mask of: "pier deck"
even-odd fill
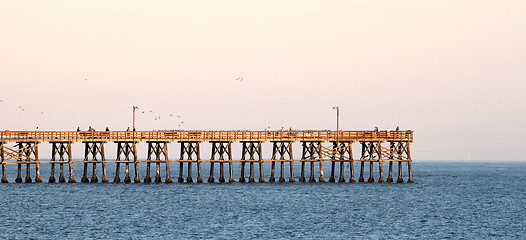
[[[413,131],[339,131],[341,132],[331,131],[308,130],[302,131],[202,131],[194,130],[192,131],[92,131],[6,131],[0,132],[0,141],[5,142],[49,142],[60,141],[71,142],[94,141],[105,141],[109,142],[124,141],[137,141],[141,142],[150,141],[199,141],[203,142],[222,141],[230,141],[234,142],[249,141],[336,141],[399,141],[412,142],[413,138]]]
[[[186,164],[187,173],[186,182],[192,182],[192,163],[197,164],[197,182],[203,182],[201,163],[210,162],[209,182],[214,182],[214,163],[219,164],[219,182],[225,182],[224,164],[228,164],[229,182],[234,182],[233,173],[234,163],[240,164],[241,176],[238,181],[245,182],[245,165],[249,164],[249,182],[255,182],[254,164],[259,164],[259,182],[266,182],[262,166],[266,162],[271,162],[271,172],[268,181],[275,181],[276,164],[280,165],[280,182],[285,181],[285,163],[289,168],[289,182],[296,181],[294,173],[294,162],[301,162],[301,175],[298,181],[307,181],[305,174],[306,164],[310,164],[310,175],[309,182],[314,182],[315,164],[319,170],[319,182],[325,182],[323,162],[331,162],[331,170],[329,182],[345,182],[345,169],[349,168],[350,182],[356,182],[354,175],[354,162],[360,162],[360,173],[359,182],[364,182],[365,162],[369,163],[369,182],[374,182],[373,163],[378,165],[378,182],[385,182],[383,175],[383,162],[389,162],[389,170],[387,182],[393,182],[393,163],[398,162],[398,178],[395,182],[403,182],[402,173],[402,162],[407,163],[408,173],[408,182],[413,182],[412,175],[410,145],[413,141],[413,131],[327,131],[313,130],[291,131],[203,131],[199,130],[185,131],[8,131],[0,132],[0,153],[2,168],[2,182],[8,182],[6,174],[6,164],[18,164],[18,169],[16,182],[22,182],[22,165],[26,166],[25,182],[32,182],[30,167],[35,166],[35,182],[42,182],[40,174],[41,164],[48,164],[52,167],[49,182],[55,182],[54,172],[56,164],[60,166],[59,182],[65,182],[64,169],[66,163],[69,168],[69,182],[75,182],[72,164],[85,164],[81,182],[98,182],[97,173],[97,166],[102,165],[102,182],[108,182],[106,163],[116,163],[114,182],[120,182],[120,164],[126,165],[124,182],[131,182],[130,165],[134,167],[134,182],[139,182],[139,164],[146,164],[146,175],[143,182],[151,182],[150,171],[151,164],[155,164],[155,182],[162,182],[160,175],[161,164],[165,165],[165,182],[172,182],[170,175],[170,163],[179,162],[179,175],[178,182],[184,182],[183,173]],[[52,148],[51,160],[41,161],[38,150],[40,145],[45,142],[50,143]],[[71,145],[77,142],[84,144],[84,160],[73,160]],[[117,143],[117,155],[115,159],[106,159],[104,147],[109,142]],[[200,146],[204,142],[212,143],[212,153],[210,160],[202,160]],[[180,157],[176,159],[168,157],[168,145],[176,141],[180,146]],[[137,144],[144,143],[148,145],[147,159],[138,160]],[[272,142],[272,158],[263,158],[262,142]],[[232,146],[236,141],[242,144],[241,159],[233,159]],[[302,158],[293,158],[293,146],[294,142],[301,142]],[[361,156],[355,159],[351,147],[357,141],[361,147]],[[88,179],[88,164],[92,164],[92,178]],[[339,164],[339,179],[334,178],[337,174],[336,164]]]

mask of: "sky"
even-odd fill
[[[415,130],[412,154],[413,160],[525,160],[526,110],[524,91],[526,84],[526,1],[451,0],[345,1],[269,0],[117,1],[113,0],[65,1],[0,1],[0,130],[75,130],[79,127],[84,130],[91,126],[98,130],[123,130],[132,125],[132,106],[137,106],[137,130],[180,129],[227,130],[257,130],[286,128],[323,130],[336,128],[336,106],[340,107],[340,128],[347,130],[393,129],[397,127]]]

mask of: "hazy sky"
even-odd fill
[[[381,1],[350,0],[340,1],[245,1],[106,1],[10,1],[0,0],[0,129],[21,130],[74,130],[79,126],[84,130],[90,125],[98,129],[124,130],[131,125],[133,105],[139,106],[137,130],[172,129],[239,129],[262,130],[266,127],[304,129],[335,129],[335,114],[332,106],[341,108],[341,128],[355,130],[395,128],[414,129],[413,159],[525,160],[526,110],[525,96],[526,58],[526,1],[447,0]]]

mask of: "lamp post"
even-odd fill
[[[136,117],[135,112],[136,109],[140,109],[136,106],[133,106],[133,129],[131,130],[135,130]]]
[[[337,142],[338,144],[339,134],[339,108],[340,107],[336,106],[332,108],[335,109],[336,109],[337,116],[337,120],[336,118],[337,122],[336,126],[337,128],[337,135],[336,140],[337,138]]]

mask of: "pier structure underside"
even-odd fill
[[[34,182],[42,182],[41,167],[50,167],[48,183],[57,182],[55,168],[58,164],[58,182],[75,183],[74,164],[83,164],[81,182],[98,182],[97,167],[101,168],[101,182],[105,183],[109,181],[107,168],[112,167],[114,171],[113,182],[121,182],[121,167],[125,166],[123,183],[141,183],[140,174],[145,174],[141,182],[152,183],[151,164],[155,164],[154,182],[172,183],[170,163],[179,163],[177,183],[194,182],[192,169],[197,170],[196,183],[203,183],[203,162],[209,163],[208,182],[216,182],[216,165],[220,165],[217,182],[236,182],[235,175],[239,176],[237,182],[291,182],[376,182],[385,183],[403,183],[405,173],[406,182],[413,183],[410,146],[413,140],[413,131],[310,131],[112,131],[96,132],[24,131],[0,132],[0,154],[2,169],[1,183],[9,182],[6,165],[15,164],[17,169],[15,182],[33,182],[31,174],[34,168]],[[84,145],[84,159],[73,160],[72,146],[76,142]],[[39,148],[44,146],[48,142],[51,146],[51,157],[43,161],[39,155]],[[107,159],[105,148],[107,144],[115,144],[117,151],[116,159]],[[211,154],[209,160],[201,159],[201,144],[210,144]],[[180,145],[180,158],[171,158],[168,151],[171,145]],[[146,159],[140,160],[137,145],[144,144],[148,145]],[[269,142],[272,147],[270,158],[264,158],[263,147],[264,142]],[[240,144],[241,152],[239,159],[234,159],[232,144]],[[353,144],[357,144],[361,150],[359,157],[353,157]],[[295,158],[292,147],[301,147],[301,158]],[[300,176],[295,176],[295,163],[300,164]],[[139,164],[146,164],[146,172],[140,172]],[[270,174],[265,175],[265,166],[270,167]],[[228,176],[225,175],[225,165],[228,165]],[[64,171],[68,170],[67,181]],[[402,171],[405,164],[407,171]],[[88,174],[91,169],[91,178]],[[374,174],[376,167],[378,172]],[[25,177],[23,172],[25,166]]]

